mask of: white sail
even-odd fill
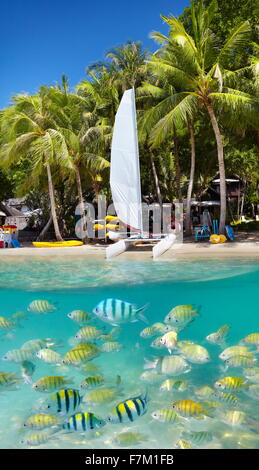
[[[127,225],[142,232],[143,228],[141,204],[141,196],[140,173],[137,128],[136,115],[135,96],[134,89],[125,91],[121,101],[116,115],[112,141],[111,154],[110,184],[114,206],[119,219]]]

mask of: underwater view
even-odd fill
[[[259,262],[251,260],[178,260],[169,262],[89,261],[84,259],[56,258],[55,259],[5,260],[0,261],[0,398],[0,447],[4,449],[40,448],[45,449],[112,449],[117,448],[170,449],[182,448],[259,449],[259,366],[258,362],[259,340],[258,297]]]

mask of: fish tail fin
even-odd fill
[[[145,315],[142,314],[142,312],[146,310],[148,308],[148,304],[147,304],[142,307],[138,309],[137,308],[136,314],[137,312],[137,317],[144,322],[144,323],[149,324],[149,320],[147,319]]]
[[[193,309],[195,313],[195,316],[201,316],[201,311],[202,307],[201,305],[195,306],[197,305],[193,305]]]
[[[206,416],[211,418],[215,418],[215,412],[216,408],[210,405],[204,405],[204,409],[203,414]]]
[[[150,361],[145,358],[144,359],[145,363],[144,368],[144,370],[149,369],[155,368],[157,364],[158,360],[158,359],[153,360],[155,361]]]
[[[148,403],[146,402],[150,401],[149,395],[149,391],[147,386],[146,385],[145,391],[141,393],[141,396],[145,403]]]
[[[31,377],[27,376],[23,377],[23,380],[24,384],[29,385],[31,386],[33,383],[33,381]]]
[[[46,338],[46,347],[49,348],[55,349],[56,348],[61,347],[63,346],[63,342],[64,341],[60,340],[55,341],[50,338]]]

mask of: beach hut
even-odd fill
[[[233,174],[228,176],[226,179],[226,192],[228,205],[231,215],[235,214],[238,218],[243,216],[244,200],[246,189],[250,182],[241,178],[237,175]],[[207,192],[212,198],[220,200],[220,181],[218,173],[211,181]]]

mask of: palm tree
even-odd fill
[[[86,234],[86,228],[83,223],[84,207],[84,202],[81,173],[86,174],[88,182],[90,181],[95,189],[95,184],[94,180],[98,180],[102,171],[109,166],[105,153],[110,142],[110,126],[107,125],[105,119],[99,119],[95,111],[91,111],[92,107],[92,102],[85,98],[76,94],[69,92],[67,81],[63,75],[62,80],[62,87],[45,87],[41,89],[49,103],[48,107],[55,120],[56,127],[63,136],[65,140],[70,157],[74,167],[74,172],[70,172],[70,176],[76,183],[81,212],[82,230]],[[87,236],[83,236],[83,241],[86,241]]]
[[[147,56],[147,50],[142,50],[142,46],[141,42],[134,42],[129,41],[125,45],[114,48],[106,54],[106,58],[111,62],[110,73],[114,76],[117,87],[120,88],[122,93],[129,88],[140,86],[143,80],[146,79],[147,66],[146,62]]]
[[[152,56],[149,63],[154,76],[163,77],[165,81],[174,84],[175,89],[180,91],[174,92],[156,105],[149,113],[146,122],[153,123],[154,127],[151,133],[151,141],[153,145],[158,145],[165,139],[175,126],[180,126],[194,119],[196,113],[201,107],[207,110],[214,133],[216,142],[220,177],[220,200],[221,204],[219,232],[223,234],[225,230],[226,210],[226,192],[223,138],[218,119],[222,112],[229,111],[233,120],[242,119],[252,119],[255,114],[255,107],[259,104],[253,96],[236,89],[230,87],[249,67],[233,71],[228,70],[225,66],[228,57],[235,51],[244,47],[248,44],[250,29],[248,20],[241,24],[232,31],[229,37],[219,49],[215,40],[210,31],[209,27],[216,10],[217,2],[213,0],[208,7],[204,8],[201,1],[197,6],[192,4],[191,10],[193,35],[190,35],[179,20],[172,16],[168,18],[163,16],[163,20],[168,24],[170,29],[168,37],[159,33],[153,33],[152,37],[162,44],[162,49]]]
[[[3,113],[1,121],[1,132],[5,137],[5,142],[1,151],[1,164],[7,167],[19,161],[21,157],[28,156],[31,158],[31,170],[29,176],[31,184],[38,183],[41,176],[46,172],[47,176],[50,202],[51,212],[56,238],[59,242],[63,240],[60,231],[58,223],[55,199],[55,191],[53,183],[51,167],[58,167],[61,173],[65,170],[73,171],[73,167],[65,140],[62,134],[57,128],[49,113],[48,107],[43,95],[38,94],[33,96],[19,95],[14,98],[14,104]]]

